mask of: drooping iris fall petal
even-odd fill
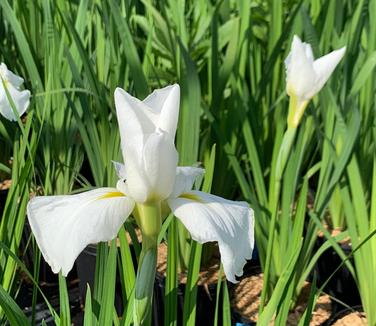
[[[236,276],[241,276],[247,259],[251,258],[254,245],[254,220],[253,211],[246,202],[230,201],[214,195],[199,191],[191,190],[191,189],[196,178],[204,173],[203,169],[192,167],[178,167],[174,190],[167,202],[173,213],[184,225],[192,236],[192,238],[200,243],[213,242],[218,242],[221,258],[226,276],[229,281],[236,283]]]
[[[175,198],[169,199],[168,203],[173,213],[184,225],[192,236],[192,238],[200,243],[213,242],[218,242],[221,259],[227,279],[233,283],[237,282],[235,276],[241,276],[247,259],[251,258],[254,245],[254,221],[253,212],[247,203],[243,202],[230,201],[214,195],[198,191],[188,191]]]
[[[74,195],[48,196],[34,197],[29,203],[27,209],[28,219],[33,233],[44,258],[49,264],[54,272],[57,273],[61,270],[64,277],[71,270],[75,260],[80,253],[88,244],[97,243],[101,241],[109,241],[116,237],[120,227],[131,213],[134,207],[134,201],[115,188],[101,188],[94,190]]]

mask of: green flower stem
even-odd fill
[[[160,202],[154,203],[137,204],[136,209],[138,214],[135,214],[137,223],[141,230],[142,234],[142,248],[140,256],[135,288],[135,301],[133,314],[134,318],[134,325],[144,325],[150,312],[151,308],[153,293],[153,289],[156,270],[158,242],[158,236],[162,226],[161,209]]]
[[[292,146],[294,142],[297,129],[298,128],[288,127],[283,137],[282,143],[280,147],[279,152],[277,159],[276,165],[275,180],[276,182],[281,181],[283,174],[285,168],[291,151]]]
[[[281,185],[282,178],[295,138],[297,127],[292,127],[288,126],[288,128],[285,132],[279,151],[276,164],[275,175],[275,185],[273,194],[273,198],[271,198],[271,221],[269,226],[266,259],[264,271],[264,284],[267,285],[263,287],[261,295],[259,311],[260,315],[263,310],[265,304],[267,292],[270,288],[269,284],[270,278],[270,272],[272,256],[272,252],[274,243],[274,238],[276,230],[277,219],[278,211],[278,207]],[[292,110],[291,106],[293,101],[290,101],[290,111]]]

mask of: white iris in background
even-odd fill
[[[121,146],[124,164],[115,163],[119,178],[116,188],[101,188],[76,195],[34,197],[28,204],[28,218],[37,242],[45,259],[56,273],[60,271],[66,276],[71,269],[77,256],[88,244],[111,240],[116,237],[119,229],[134,209],[136,204],[158,203],[165,202],[174,214],[187,228],[193,239],[201,243],[214,241],[218,243],[222,261],[227,279],[232,282],[236,282],[235,276],[241,276],[246,259],[251,259],[254,243],[254,221],[253,212],[247,203],[231,201],[200,191],[192,190],[196,177],[204,173],[203,169],[192,167],[177,167],[178,157],[174,142],[179,113],[180,89],[178,85],[173,85],[155,91],[142,101],[138,100],[119,88],[115,90],[115,101],[121,138]]]
[[[291,51],[285,61],[286,71],[286,89],[287,93],[291,98],[294,104],[294,110],[289,113],[289,123],[296,127],[299,122],[306,106],[310,99],[320,91],[331,75],[338,64],[345,54],[346,49],[345,47],[331,52],[330,53],[315,60],[313,54],[310,44],[303,43],[298,36],[294,35],[291,47]]]
[[[11,72],[4,63],[0,63],[0,113],[7,119],[11,121],[17,121],[17,117],[16,117],[9,100],[7,95],[6,89],[14,104],[14,106],[19,116],[21,116],[27,109],[29,105],[30,97],[30,90],[20,90],[20,88],[24,82],[23,78],[20,77]]]
[[[294,35],[291,50],[291,52],[285,60],[287,85],[286,89],[289,96],[296,96],[303,100],[309,100],[320,91],[344,55],[346,49],[345,47],[331,52],[330,53],[315,60],[313,56],[311,45],[307,43],[303,43],[298,36]]]

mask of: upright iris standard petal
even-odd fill
[[[333,51],[325,56],[321,57],[314,61],[313,66],[316,74],[317,92],[322,88],[333,72],[336,67],[343,57],[345,53],[346,49],[344,46],[343,48]]]
[[[117,116],[120,131],[121,143],[123,157],[125,160],[125,145],[132,143],[135,148],[141,149],[145,141],[145,136],[154,132],[155,132],[158,116],[156,112],[155,112],[141,101],[133,97],[121,88],[117,88],[114,93]]]
[[[178,157],[174,144],[174,140],[178,118],[180,94],[179,85],[172,85],[155,91],[143,101],[138,100],[119,88],[115,90],[115,101],[121,137],[122,151],[126,169],[129,194],[139,203],[164,200],[169,196],[173,188]]]
[[[153,201],[160,201],[166,199],[171,193],[173,188],[175,177],[175,173],[178,160],[178,155],[172,139],[168,133],[162,131],[158,131],[148,136],[141,150],[130,145],[126,145],[125,150],[125,162],[127,173],[127,183],[130,196],[137,202],[142,203]]]
[[[162,130],[167,132],[173,138],[175,137],[178,120],[179,113],[180,95],[180,90],[179,85],[175,84],[161,89],[154,90],[148,97],[144,99],[143,103],[154,110],[159,116],[156,127]]]
[[[201,168],[185,166],[186,167],[177,167],[176,171],[175,184],[172,192],[170,197],[173,198],[177,197],[181,194],[183,193],[191,190],[197,178],[197,177],[202,176],[205,172],[205,170]]]
[[[161,199],[166,199],[171,194],[174,184],[176,167],[178,162],[178,155],[174,145],[173,140],[169,134],[163,131],[158,131],[155,133],[150,135],[146,142],[143,150],[144,168],[150,184],[149,196],[147,197],[153,198],[153,193],[155,194],[156,200]]]
[[[303,43],[300,40],[297,36],[294,36],[291,51],[285,62],[286,66],[286,71],[287,85],[286,89],[288,94],[292,97],[294,95],[305,99],[307,94],[311,92],[315,85],[315,75],[313,67],[313,58],[311,46],[309,44]]]
[[[16,110],[20,116],[26,111],[29,105],[30,97],[30,91],[26,90],[20,90],[24,80],[20,77],[11,72],[4,63],[0,63],[0,112],[3,116],[9,120],[13,121],[17,120],[8,97],[7,90],[13,102]]]
[[[236,276],[241,276],[247,259],[251,258],[254,245],[254,219],[252,209],[244,202],[238,202],[227,200],[217,196],[198,191],[188,191],[175,198],[169,198],[168,203],[175,216],[181,221],[191,234],[192,238],[200,243],[213,242],[218,242],[220,252],[225,274],[229,281],[236,283]]]
[[[156,90],[152,93],[143,101],[132,96],[124,90],[120,88],[116,89],[114,94],[118,120],[122,142],[122,148],[131,139],[138,137],[143,137],[154,132],[158,129],[160,129],[170,134],[171,138],[174,139],[178,120],[180,97],[180,90],[179,86],[175,84],[161,89]]]
[[[119,179],[126,179],[127,175],[125,165],[119,162],[113,161],[112,162],[114,167],[117,175]]]
[[[45,196],[33,198],[29,203],[27,208],[27,212],[30,225],[38,245],[45,259],[49,264],[54,272],[57,273],[61,270],[63,275],[66,276],[73,266],[75,259],[88,244],[97,243],[101,241],[108,241],[115,238],[121,226],[132,211],[134,207],[134,201],[115,188],[100,188],[94,190],[75,195],[57,196]]]
[[[327,55],[316,60],[314,60],[311,47],[309,44],[303,42],[295,35],[292,42],[291,51],[285,62],[286,68],[286,90],[288,95],[298,97],[300,102],[309,100],[320,91],[345,53],[345,47],[332,52]]]

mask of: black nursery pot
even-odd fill
[[[232,312],[232,324],[236,326],[256,326],[256,323],[251,321],[237,313],[238,312]]]
[[[79,279],[79,290],[82,303],[84,305],[87,289],[87,285],[88,283],[92,291],[94,287],[94,283],[96,262],[96,255],[97,245],[88,245],[78,257],[76,261],[77,274]],[[154,291],[152,311],[152,326],[163,326],[163,318],[164,308],[163,304],[164,298],[164,279],[160,278],[157,275],[154,285]],[[116,276],[115,299],[115,307],[118,313],[121,314],[123,307],[123,302],[119,275]],[[131,250],[133,262],[134,265],[137,269],[137,259],[133,250]],[[180,298],[184,298],[181,294]]]
[[[213,325],[215,314],[217,283],[205,286],[199,285],[197,289],[196,321],[195,326],[202,326]],[[80,281],[79,284],[80,295],[84,303],[88,283],[93,290],[96,259],[96,245],[89,245],[78,257],[76,261],[77,274]],[[153,299],[152,308],[152,326],[164,326],[164,320],[165,283],[165,277],[157,272],[155,278]],[[182,320],[184,303],[185,284],[179,284],[177,290],[177,326],[183,326]],[[120,283],[117,276],[115,299],[115,307],[120,314],[123,306]],[[258,258],[248,262],[244,269],[244,276],[252,275],[256,270],[260,270]],[[255,325],[251,323],[248,323],[239,316],[232,314],[232,322],[238,325]],[[222,300],[219,300],[218,324],[222,326]],[[133,258],[135,266],[137,262],[135,255]],[[220,297],[223,295],[221,290]],[[132,249],[132,255],[134,254]]]
[[[202,326],[213,325],[214,321],[216,300],[217,283],[206,286],[199,285],[197,289],[196,323],[194,324],[197,326]],[[152,326],[160,326],[164,325],[164,304],[165,282],[165,277],[157,272],[154,288],[153,309],[153,317]],[[185,284],[179,283],[177,290],[177,326],[183,326],[182,321],[184,302]],[[222,301],[219,299],[218,325],[222,325]],[[219,296],[223,296],[221,292]]]
[[[47,264],[42,255],[41,256],[39,270],[38,282],[41,289],[48,299],[53,308],[58,312],[60,308],[58,274],[53,273],[50,266]],[[82,325],[80,314],[81,311],[77,284],[76,282],[77,276],[74,269],[67,276],[67,282],[72,321],[73,325]],[[33,247],[30,245],[31,229],[27,219],[26,218],[21,240],[20,247],[25,265],[29,271],[33,273],[35,263],[34,258]],[[19,306],[25,313],[28,318],[31,319],[32,312],[33,284],[29,281],[21,281],[20,291],[16,299],[16,301]],[[42,325],[42,319],[49,326],[55,325],[54,319],[49,310],[42,296],[38,290],[35,311],[35,325],[39,326]]]
[[[356,283],[346,265],[343,265],[333,276],[325,287],[324,291],[343,302],[352,307],[361,305],[361,301],[359,292]],[[317,273],[317,285],[321,287],[324,283],[338,267],[342,262],[342,260],[333,248],[331,247],[325,251],[318,260],[315,269]],[[344,309],[342,305],[333,300],[332,305],[332,316],[337,314],[340,310]],[[351,245],[344,243],[339,243],[339,245],[346,255],[350,254],[352,250]],[[325,242],[325,238],[319,237],[316,243],[317,249]],[[349,262],[353,263],[353,258],[351,257]]]
[[[96,245],[88,245],[81,254],[77,257],[76,262],[77,275],[79,279],[79,285],[80,295],[84,303],[85,301],[87,287],[87,283],[92,291],[94,287],[94,280],[96,261]]]
[[[333,315],[332,313],[332,317],[323,325],[326,326],[330,326],[332,325],[340,319],[354,312],[357,312],[362,313],[363,311],[363,309],[361,305],[356,305],[358,306],[352,306],[354,307],[344,309],[337,312]]]
[[[96,257],[97,245],[88,245],[78,257],[76,261],[77,274],[79,281],[79,290],[83,305],[85,301],[87,288],[87,283],[90,287],[92,292],[94,288],[94,283],[96,263]],[[123,305],[121,289],[120,282],[118,274],[116,277],[115,298],[115,307],[118,313],[121,313]]]
[[[6,200],[8,192],[8,190],[0,190],[0,219],[1,219],[5,205]]]

